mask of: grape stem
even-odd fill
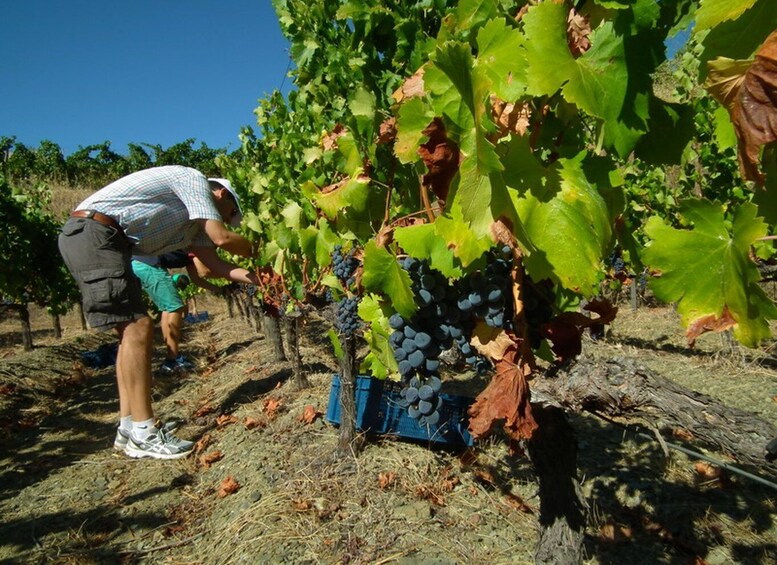
[[[425,210],[430,223],[434,223],[435,217],[432,211],[429,199],[428,192],[426,185],[419,178],[420,193],[422,201],[424,205]]]

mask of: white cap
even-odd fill
[[[232,186],[229,180],[222,178],[208,178],[208,182],[214,182],[227,189],[234,199],[238,209],[238,214],[230,220],[230,224],[234,227],[238,227],[242,220],[242,210],[240,204],[240,200],[236,192]]]

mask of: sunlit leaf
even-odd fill
[[[543,252],[529,254],[525,261],[527,269],[535,280],[550,278],[559,281],[565,288],[574,290],[588,296],[596,295],[600,276],[600,267],[603,254],[612,236],[609,211],[604,199],[597,189],[586,177],[581,165],[581,159],[573,160],[562,160],[542,179],[543,183],[532,187],[517,203],[521,220],[533,245]]]
[[[364,251],[362,284],[366,290],[387,296],[391,301],[397,312],[408,318],[412,316],[416,309],[409,275],[403,270],[395,257],[385,249],[377,247],[375,243],[371,241],[366,244]]]
[[[693,223],[693,229],[678,229],[670,227],[657,217],[651,218],[644,230],[653,241],[644,252],[643,261],[661,275],[651,280],[651,287],[659,299],[676,304],[684,326],[690,326],[702,319],[723,317],[728,312],[735,321],[734,336],[744,344],[752,348],[770,336],[768,320],[777,318],[777,308],[756,283],[760,278],[757,267],[750,258],[750,249],[754,242],[767,233],[767,226],[756,214],[757,208],[751,204],[744,204],[735,210],[733,225],[727,226],[721,205],[703,200],[685,202],[681,209],[683,215]]]

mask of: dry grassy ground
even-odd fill
[[[66,319],[63,340],[53,340],[46,316],[34,316],[36,350],[26,353],[14,344],[17,321],[0,323],[0,516],[0,563],[434,563],[532,563],[539,502],[532,468],[520,454],[509,452],[501,438],[490,439],[471,451],[444,449],[387,438],[372,438],[358,458],[333,457],[338,431],[324,419],[335,363],[323,338],[327,325],[320,319],[310,320],[302,337],[302,355],[312,387],[295,391],[287,363],[272,361],[267,341],[241,319],[229,320],[221,303],[211,301],[201,305],[211,313],[211,322],[185,326],[184,349],[199,365],[196,374],[155,377],[155,406],[160,417],[184,419],[179,435],[202,442],[196,455],[179,461],[132,460],[111,450],[117,410],[112,369],[88,370],[78,364],[79,354],[113,338],[82,332],[75,317]],[[588,563],[772,563],[777,552],[776,491],[735,475],[719,475],[676,451],[667,460],[658,444],[589,416],[572,415],[580,446],[580,476],[591,511],[586,546]],[[720,336],[703,336],[695,350],[687,349],[671,308],[641,309],[634,313],[625,310],[604,341],[585,343],[588,354],[632,356],[659,373],[777,424],[777,379],[774,351],[744,352]],[[161,342],[156,349],[155,368],[162,357]]]

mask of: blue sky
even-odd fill
[[[59,143],[66,155],[85,145],[110,141],[115,152],[125,153],[128,142],[160,144],[165,147],[192,137],[212,147],[238,148],[240,127],[255,124],[253,112],[261,98],[279,87],[288,92],[291,79],[284,79],[289,61],[288,44],[282,35],[270,0],[134,0],[119,2],[107,0],[11,0],[3,2],[0,46],[0,136],[17,136],[17,141],[36,147],[43,138]]]

